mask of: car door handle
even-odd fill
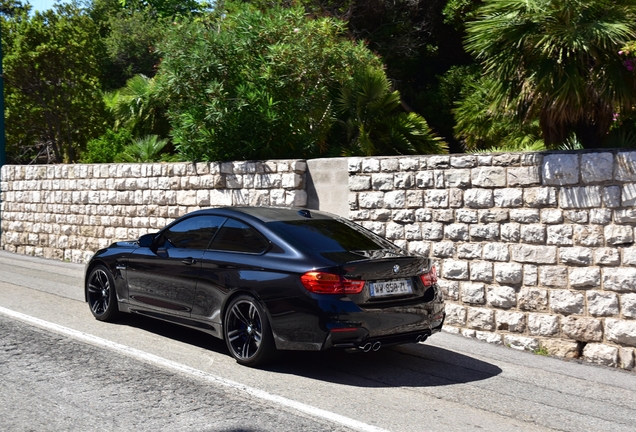
[[[193,265],[197,263],[196,259],[191,258],[187,258],[182,260],[182,263],[188,265]]]

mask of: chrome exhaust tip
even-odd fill
[[[423,343],[428,339],[428,335],[426,334],[422,334],[424,335],[418,335],[416,339],[416,343]]]
[[[364,352],[369,352],[372,348],[372,344],[370,342],[363,345],[362,344],[359,348]]]
[[[372,348],[374,352],[375,351],[378,351],[381,347],[381,342],[378,341],[374,343]]]

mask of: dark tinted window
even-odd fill
[[[265,251],[269,244],[258,232],[249,226],[233,219],[228,219],[219,232],[210,248],[216,250],[251,253],[261,253]]]
[[[324,252],[357,251],[364,251],[396,248],[392,244],[359,226],[331,219],[310,219],[303,221],[288,221],[274,222],[267,225],[290,241],[308,249]]]
[[[205,216],[195,216],[184,220],[172,226],[163,232],[159,241],[159,247],[191,249],[206,249],[214,236],[225,219],[224,217],[214,216]]]

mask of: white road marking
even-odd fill
[[[390,432],[384,429],[371,425],[328,411],[270,393],[187,366],[149,353],[76,330],[8,309],[0,307],[0,313],[30,324],[94,345],[114,351],[139,360],[184,373],[202,379],[206,381],[246,393],[254,397],[268,401],[317,417],[363,432]]]

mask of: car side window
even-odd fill
[[[158,247],[169,248],[194,249],[202,250],[207,248],[219,228],[226,218],[218,216],[201,215],[188,218],[178,223],[163,231],[158,241]]]
[[[268,241],[261,236],[258,232],[251,227],[243,223],[233,219],[228,219],[220,230],[209,249],[217,250],[258,254],[263,252],[267,249],[269,245]]]

